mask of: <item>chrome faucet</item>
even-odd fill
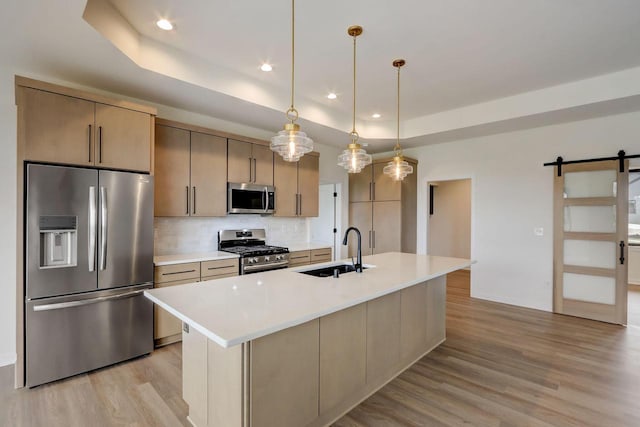
[[[347,246],[348,240],[348,235],[351,230],[355,231],[357,235],[357,244],[358,242],[357,251],[357,259],[354,265],[355,271],[358,273],[362,273],[363,270],[362,265],[361,239],[361,234],[357,227],[349,227],[346,231],[343,240],[342,244]]]

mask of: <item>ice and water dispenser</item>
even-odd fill
[[[40,216],[39,224],[40,234],[40,268],[52,268],[73,267],[77,265],[77,216]]]

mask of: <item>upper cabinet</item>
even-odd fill
[[[180,124],[158,120],[156,127],[155,158],[155,216],[202,216],[206,217],[226,215],[227,140],[222,137],[192,130],[180,128]]]
[[[375,159],[371,165],[364,167],[360,174],[349,174],[349,224],[358,228],[362,234],[362,254],[373,254],[396,251],[412,253],[416,252],[417,166],[417,161],[407,158],[406,160],[414,167],[414,173],[409,175],[402,181],[396,181],[384,174],[383,170],[390,159]],[[349,255],[355,255],[356,241],[352,234],[349,240]]]
[[[401,182],[394,180],[383,174],[383,170],[387,162],[375,163],[367,166],[358,174],[350,174],[349,179],[350,202],[379,201],[386,201],[401,200]]]
[[[304,156],[297,162],[286,162],[279,156],[275,156],[274,165],[274,181],[276,192],[275,216],[288,217],[311,217],[318,216],[319,208],[318,204],[319,190],[319,154],[314,152]]]
[[[228,168],[227,181],[235,183],[252,183],[260,185],[273,185],[273,165],[274,159],[273,152],[265,145],[230,139],[228,141]]]
[[[18,126],[25,160],[146,172],[151,171],[152,131],[155,112],[153,108],[122,101],[108,99],[100,96],[16,76],[16,97],[19,114]]]

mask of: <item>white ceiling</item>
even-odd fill
[[[371,141],[371,151],[388,150],[395,132],[395,71],[390,62],[399,56],[408,60],[402,75],[402,135],[408,146],[443,141],[455,135],[469,136],[617,112],[640,109],[640,3],[636,0],[536,0],[524,1],[502,0],[404,0],[298,1],[296,5],[296,102],[304,129],[317,141],[344,146],[351,119],[351,41],[345,30],[351,24],[363,25],[364,33],[358,40],[358,131]],[[1,66],[9,66],[18,73],[46,75],[224,119],[274,133],[283,123],[283,111],[288,107],[290,60],[290,0],[189,0],[90,0],[96,13],[83,16],[86,0],[48,1],[9,2],[0,21],[12,36],[0,39]],[[175,21],[176,30],[163,33],[154,24],[160,16]],[[263,73],[258,67],[265,59],[274,65],[272,73]],[[336,101],[326,100],[328,90],[340,94]],[[384,115],[376,122],[370,116],[375,111]]]

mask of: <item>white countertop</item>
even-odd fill
[[[402,289],[471,265],[472,260],[400,253],[385,253],[364,257],[363,264],[372,266],[361,274],[355,273],[342,274],[340,278],[319,278],[298,272],[313,269],[333,263],[317,264],[196,283],[144,291],[145,296],[223,347],[229,347],[261,337]]]
[[[155,256],[153,259],[154,265],[159,266],[195,262],[201,262],[206,261],[239,258],[239,255],[227,252],[215,251],[210,252],[196,253]]]

